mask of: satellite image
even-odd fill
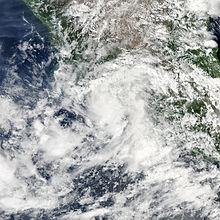
[[[0,220],[220,220],[220,22],[220,0],[0,0]]]

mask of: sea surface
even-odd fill
[[[23,2],[18,0],[13,0],[5,1],[1,0],[0,27],[0,48],[1,46],[0,59],[1,64],[0,68],[1,74],[0,78],[1,90],[1,94],[7,94],[17,102],[29,105],[31,107],[39,93],[48,87],[48,83],[52,77],[51,71],[53,70],[55,62],[55,57],[53,57],[53,49],[49,41],[47,26],[44,25],[37,19]]]
[[[0,0],[0,220],[79,220],[83,219],[106,220],[220,220],[220,66],[218,49],[220,32],[219,25],[220,5],[218,0],[162,0],[140,1],[136,0],[84,1],[62,1],[42,0],[30,1],[12,0]]]

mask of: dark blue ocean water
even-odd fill
[[[32,13],[21,0],[0,0],[0,78],[0,94],[5,95],[7,94],[17,102],[25,103],[31,106],[37,99],[38,93],[46,88],[48,88],[49,84],[53,78],[52,72],[54,67],[55,61],[54,50],[50,43],[48,30]],[[32,96],[30,100],[27,97]],[[23,92],[18,92],[18,90]]]

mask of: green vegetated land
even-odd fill
[[[59,22],[58,16],[59,18],[62,14],[62,9],[68,1],[61,1],[54,0],[56,1],[48,0],[43,0],[45,1],[39,0],[23,0],[28,7],[29,7],[36,17],[40,19],[49,29],[51,36],[51,41],[56,45],[62,44],[60,43],[62,42],[61,38],[58,33],[58,27],[60,20]]]
[[[193,65],[202,70],[207,77],[216,78],[220,78],[220,63],[217,57],[217,48],[209,48],[204,45],[204,31],[206,31],[209,25],[209,19],[201,19],[191,13],[187,13],[177,17],[171,17],[170,21],[166,21],[169,31],[169,41],[162,42],[165,47],[163,54],[167,60],[171,59],[170,63],[181,63],[185,62],[193,67]],[[38,18],[49,27],[52,42],[58,49],[67,43],[71,45],[72,42],[76,42],[75,46],[71,48],[71,52],[68,57],[62,57],[65,62],[74,64],[76,61],[85,62],[90,62],[95,59],[94,63],[102,63],[116,58],[121,53],[120,48],[114,48],[108,51],[107,55],[103,57],[99,57],[98,62],[94,53],[85,55],[84,51],[88,49],[89,32],[82,33],[83,28],[77,22],[77,18],[71,18],[65,17],[64,9],[71,0],[23,0],[27,5]],[[210,98],[209,92],[206,88],[202,88],[192,79],[188,84],[194,92],[196,98],[189,98],[185,92],[184,85],[180,82],[178,95],[170,89],[170,94],[166,96],[151,93],[157,103],[155,108],[158,113],[165,116],[167,120],[171,123],[179,121],[186,115],[191,115],[196,119],[193,124],[184,125],[186,130],[192,132],[201,132],[205,134],[214,141],[214,146],[213,153],[220,152],[220,128],[213,125],[213,123],[206,120],[208,112],[212,112],[216,117],[220,117],[220,112]],[[201,157],[205,160],[219,165],[220,163],[217,158],[213,157],[212,154],[207,154],[204,148],[195,146],[190,152],[192,156]],[[90,49],[94,51],[97,46],[94,41],[94,45]],[[195,42],[196,46],[191,46],[192,42]],[[174,70],[179,67],[173,67]],[[189,33],[197,33],[191,35]]]
[[[209,118],[208,114],[212,111],[213,120],[220,117],[220,110],[216,108],[215,103],[211,100],[210,93],[207,88],[197,84],[193,78],[185,84],[190,86],[194,94],[193,98],[189,98],[187,94],[183,92],[185,89],[182,80],[180,84],[179,94],[175,94],[172,90],[170,96],[162,98],[167,100],[165,106],[160,111],[166,112],[167,119],[172,123],[172,121],[177,121],[183,118],[187,115],[192,115],[195,120],[194,122],[184,125],[185,129],[193,133],[205,133],[214,143],[214,147],[211,153],[207,153],[205,148],[195,146],[191,153],[194,156],[202,157],[206,161],[211,162],[219,167],[220,163],[219,159],[213,156],[214,154],[219,153],[220,155],[220,126],[207,119]],[[184,63],[191,64],[202,70],[205,75],[209,78],[216,79],[220,77],[220,62],[218,59],[217,54],[218,48],[212,48],[204,46],[204,33],[209,27],[209,19],[200,19],[190,12],[188,14],[178,18],[170,22],[170,38],[167,44],[167,54],[173,56],[177,63]],[[188,33],[193,33],[194,32],[198,34],[191,35]],[[173,97],[172,102],[170,101],[169,97]],[[159,102],[162,101],[160,96]]]
[[[54,45],[59,47],[64,44],[64,38],[70,45],[72,41],[77,41],[77,45],[73,48],[72,55],[69,59],[72,60],[78,60],[89,61],[89,58],[84,56],[83,53],[89,46],[84,43],[89,36],[89,33],[82,33],[82,27],[77,26],[77,19],[72,18],[70,19],[64,15],[65,8],[71,0],[24,0],[25,3],[40,20],[49,27],[50,32],[51,36],[51,40]],[[183,17],[177,18],[169,23],[170,29],[170,37],[169,41],[167,45],[174,53],[179,59],[183,59],[187,60],[191,62],[202,69],[209,75],[214,78],[220,77],[220,62],[217,57],[217,48],[208,48],[203,45],[198,45],[198,48],[190,48],[190,46],[186,49],[188,42],[181,42],[182,37],[181,36],[190,31],[194,31],[202,27],[209,25],[209,19],[205,20],[197,20],[198,18],[192,14],[188,14]],[[116,58],[120,52],[119,48],[115,49],[109,54],[104,58],[102,58],[101,62],[107,61]],[[199,40],[197,39],[190,39],[193,40]]]
[[[106,47],[106,53],[102,56],[96,53],[98,47],[101,46],[94,39],[91,44],[92,34],[88,31],[84,31],[82,26],[78,21],[78,17],[73,16],[69,17],[65,14],[65,9],[72,0],[23,0],[26,4],[32,11],[44,24],[48,26],[50,32],[51,40],[55,47],[60,48],[64,46],[68,46],[68,50],[70,48],[71,52],[67,56],[63,56],[61,60],[69,64],[76,64],[80,61],[89,64],[88,67],[93,65],[102,63],[116,58],[121,51],[118,47],[111,48]],[[90,53],[87,53],[89,49]]]

